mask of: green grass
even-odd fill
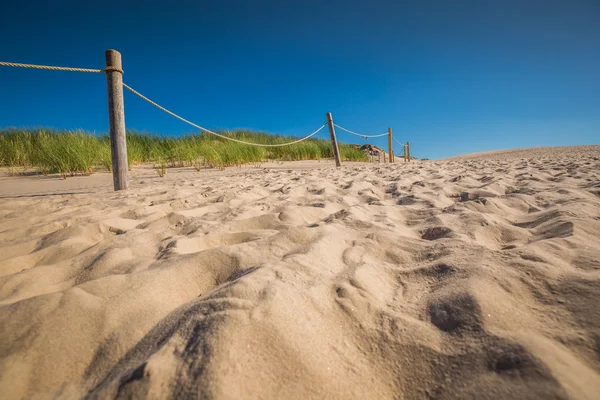
[[[269,148],[246,145],[226,140],[206,133],[186,135],[181,137],[169,137],[131,131],[127,133],[127,147],[129,167],[145,163],[152,163],[162,177],[167,167],[194,167],[199,170],[204,166],[219,168],[260,163],[269,160],[316,160],[334,157],[329,140],[311,139],[289,146]],[[81,131],[58,131],[47,129],[21,129],[9,128],[0,130],[0,166],[8,167],[10,173],[18,173],[33,169],[43,174],[58,173],[65,177],[80,174],[88,175],[99,169],[110,169],[111,165],[110,141],[107,135],[99,136]],[[292,141],[298,138],[241,130],[230,132],[219,132],[224,135],[250,142],[265,144],[278,144]],[[369,161],[363,152],[348,144],[339,144],[341,159],[347,161]]]

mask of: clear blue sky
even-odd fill
[[[0,60],[103,69],[105,49],[113,48],[122,52],[126,83],[197,124],[216,129],[246,128],[302,136],[324,123],[325,113],[331,111],[337,124],[367,134],[383,133],[390,125],[400,141],[410,140],[414,156],[436,158],[470,152],[519,147],[600,143],[600,0],[534,0],[314,1],[73,1],[1,1],[0,6]],[[101,75],[0,68],[0,126],[44,126],[105,132],[108,126],[105,76]],[[126,126],[158,133],[181,134],[194,129],[125,92]],[[356,142],[353,137],[338,131],[339,141]],[[374,141],[383,147],[385,138]]]

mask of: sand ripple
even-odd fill
[[[170,172],[164,180],[134,171],[134,188],[126,193],[113,193],[104,185],[85,189],[91,193],[34,196],[5,193],[0,202],[0,392],[3,398],[330,398],[561,398],[598,399],[600,384],[600,146],[487,153],[445,160],[392,165],[350,164],[339,170],[326,163],[306,165],[292,163],[218,173]],[[17,191],[19,178],[11,178],[10,187]]]

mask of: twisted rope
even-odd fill
[[[388,133],[387,132],[383,134],[377,135],[366,135],[357,133],[349,130],[338,125],[334,123],[334,127],[335,126],[340,129],[357,136],[362,137],[366,139],[369,138],[373,138],[380,137],[388,135]]]
[[[324,128],[328,124],[324,124],[319,128],[315,131],[309,135],[302,138],[298,140],[286,143],[278,144],[264,144],[249,142],[247,142],[226,136],[217,133],[193,123],[174,113],[156,103],[124,83],[123,82],[123,86],[144,100],[163,111],[180,120],[196,128],[213,135],[220,137],[224,139],[243,144],[261,147],[279,147],[291,145],[304,141],[315,135]]]
[[[63,71],[80,72],[97,73],[101,73],[105,70],[94,69],[78,68],[62,67],[54,66],[38,65],[30,64],[16,63],[6,62],[0,61],[0,66],[15,67],[35,69],[48,70]]]

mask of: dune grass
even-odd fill
[[[198,170],[206,166],[216,168],[260,163],[269,160],[316,160],[333,157],[330,141],[319,139],[311,139],[289,146],[270,148],[251,146],[230,141],[207,134],[191,134],[179,137],[172,137],[129,131],[127,135],[127,147],[129,166],[149,163],[154,165],[161,177],[169,167],[194,167]],[[58,173],[64,177],[80,174],[88,175],[100,169],[111,169],[110,141],[107,135],[96,135],[82,131],[59,131],[48,129],[22,129],[8,128],[0,130],[0,166],[7,167],[10,173],[16,173],[35,170],[43,174]],[[240,130],[231,132],[219,132],[225,135],[246,141],[264,144],[275,144],[293,141],[298,138]],[[341,159],[348,161],[368,161],[366,155],[354,146],[346,144],[339,144]]]

